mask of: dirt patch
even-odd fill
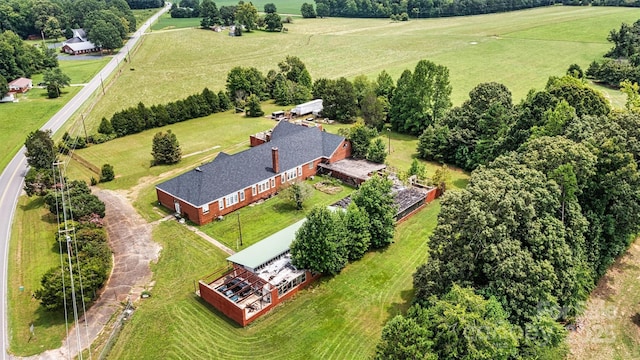
[[[320,191],[327,194],[332,195],[339,193],[343,189],[339,186],[334,185],[329,181],[323,181],[315,184],[314,185],[315,188]]]

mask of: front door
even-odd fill
[[[178,214],[181,214],[180,204],[179,201],[175,200],[174,201],[175,212]]]

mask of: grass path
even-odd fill
[[[435,202],[398,227],[395,243],[385,250],[368,254],[360,261],[350,265],[338,276],[324,278],[246,328],[240,328],[194,295],[193,281],[224,264],[225,254],[174,222],[163,222],[155,229],[154,239],[163,245],[163,255],[154,269],[156,284],[152,297],[143,303],[121,334],[110,356],[114,359],[164,358],[169,359],[193,358],[212,359],[220,358],[231,359],[342,359],[367,358],[373,353],[383,325],[391,317],[406,310],[412,295],[412,274],[417,266],[426,260],[428,246],[426,240],[435,226],[440,203]]]
[[[640,276],[640,239],[637,239],[623,256],[615,262],[600,281],[588,300],[585,312],[580,318],[582,325],[579,331],[570,333],[567,342],[571,350],[570,359],[640,359],[640,284],[638,280]]]
[[[54,240],[56,228],[56,220],[44,206],[43,197],[29,198],[23,195],[19,200],[13,226],[9,254],[8,282],[8,299],[9,327],[12,331],[10,338],[10,346],[12,353],[20,355],[30,355],[39,353],[45,350],[59,347],[65,333],[64,315],[58,312],[49,312],[40,307],[39,301],[31,297],[33,292],[40,287],[40,280],[43,274],[52,267],[60,266],[60,259],[57,246]],[[34,338],[30,334],[29,327],[30,323],[34,324]]]

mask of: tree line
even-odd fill
[[[126,0],[126,1],[131,9],[139,9],[158,8],[163,7],[165,3],[164,0]]]
[[[497,83],[480,84],[470,92],[468,100],[426,129],[420,139],[418,153],[423,158],[451,163],[474,170],[466,190],[448,193],[443,199],[437,226],[429,240],[429,260],[414,273],[414,306],[407,314],[396,317],[386,325],[377,352],[377,358],[487,358],[501,359],[553,357],[562,355],[565,330],[561,323],[573,322],[582,311],[586,298],[612,263],[625,252],[640,228],[640,143],[640,114],[629,111],[612,111],[599,93],[572,76],[550,79],[544,90],[531,92],[515,107],[507,87]],[[453,317],[447,309],[457,309]]]
[[[612,29],[606,39],[614,45],[605,56],[606,59],[602,61],[593,61],[589,66],[586,72],[587,77],[596,81],[615,87],[620,87],[623,81],[627,80],[636,83],[640,83],[640,19],[631,25],[623,23],[619,30]]]
[[[543,0],[499,1],[477,0],[455,0],[451,1],[433,0],[410,0],[406,1],[392,0],[315,0],[318,17],[334,16],[339,17],[387,18],[393,15],[405,15],[411,18],[427,18],[471,15],[504,12],[537,7],[553,5],[555,1]]]
[[[553,5],[560,2],[565,5],[588,6],[619,6],[636,7],[640,6],[640,1],[604,0],[523,0],[517,1],[495,0],[455,0],[451,1],[437,0],[344,0],[315,0],[316,10],[313,9],[313,5],[305,3],[301,9],[302,16],[306,18],[325,17],[331,16],[336,17],[369,18],[390,18],[397,20],[405,21],[411,18],[431,18],[461,16],[506,12]]]
[[[83,301],[87,305],[97,298],[98,291],[106,282],[111,266],[111,254],[102,220],[105,215],[105,204],[92,194],[86,183],[82,181],[63,181],[53,169],[53,165],[57,160],[58,149],[51,138],[51,131],[38,130],[29,134],[25,140],[26,156],[30,169],[25,180],[25,189],[28,196],[42,196],[49,211],[61,224],[65,219],[73,222],[74,233],[65,232],[64,224],[60,226],[55,236],[56,246],[64,257],[70,252],[73,258],[70,267],[67,261],[62,269],[57,266],[50,269],[42,276],[40,288],[35,291],[34,295],[45,309],[52,310],[72,309],[73,303],[70,289],[71,269],[76,286],[76,304],[80,309]],[[58,189],[64,185],[66,203],[63,207],[63,199]],[[82,283],[82,295],[79,290]],[[62,291],[65,284],[67,291]]]
[[[8,30],[0,33],[0,95],[4,95],[8,91],[7,82],[12,81],[20,77],[31,77],[33,74],[58,67],[58,61],[54,50],[38,46],[33,46],[25,42],[14,32]]]
[[[42,33],[47,38],[58,38],[64,36],[68,38],[72,37],[71,29],[84,28],[90,36],[90,30],[97,20],[103,20],[119,31],[134,31],[136,27],[136,21],[128,2],[124,0],[79,0],[75,1],[59,0],[4,0],[0,7],[0,31],[10,30],[25,39],[30,35],[36,35],[39,39]]]
[[[282,24],[292,22],[292,18],[288,16],[283,20],[277,12],[276,4],[270,3],[264,4],[264,11],[265,15],[261,16],[258,13],[258,9],[250,2],[241,1],[236,5],[226,5],[218,8],[215,2],[211,0],[183,0],[179,3],[173,3],[170,12],[171,18],[202,18],[201,23],[201,28],[208,29],[214,26],[235,26],[235,36],[241,36],[244,31],[249,32],[258,29],[263,29],[270,32],[281,31],[286,31]]]
[[[221,91],[217,94],[206,88],[199,94],[190,95],[185,99],[163,104],[153,105],[149,108],[141,102],[136,106],[117,112],[109,119],[103,118],[98,129],[98,133],[91,136],[87,142],[94,143],[101,143],[111,139],[141,132],[141,131],[200,117],[204,117],[216,112],[225,111],[231,108],[231,104],[226,93]]]

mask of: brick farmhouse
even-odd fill
[[[200,225],[208,223],[220,216],[223,216],[258,200],[265,199],[277,193],[282,187],[299,180],[303,180],[317,173],[319,163],[330,164],[351,156],[351,143],[343,137],[325,132],[317,127],[308,127],[297,125],[281,120],[269,135],[268,141],[236,154],[230,155],[222,152],[212,161],[156,186],[158,201],[164,206]]]

